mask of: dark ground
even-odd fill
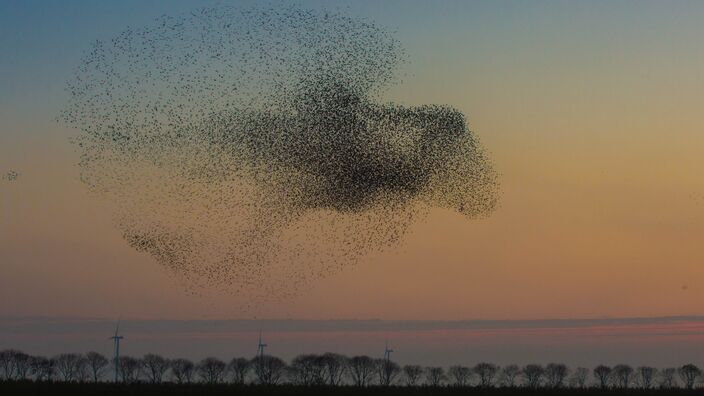
[[[202,384],[179,385],[170,383],[164,384],[151,384],[141,383],[137,384],[89,383],[56,383],[23,381],[21,382],[0,382],[0,396],[66,395],[71,396],[94,395],[109,396],[114,395],[187,396],[194,395],[265,396],[307,396],[324,395],[347,396],[408,396],[431,395],[451,396],[466,395],[470,396],[541,395],[568,395],[572,396],[613,395],[704,395],[704,388],[690,391],[682,389],[666,389],[644,390],[634,389],[622,390],[612,389],[608,390],[592,389],[538,389],[516,388],[496,388],[484,389],[480,388],[432,387],[375,387],[359,388],[347,386],[341,387],[311,387],[286,385],[276,386],[240,386],[225,384],[210,385]]]

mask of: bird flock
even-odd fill
[[[293,296],[319,279],[354,263],[371,252],[397,245],[411,224],[426,215],[431,208],[448,208],[470,218],[488,215],[498,203],[497,172],[460,111],[444,105],[404,106],[380,100],[389,87],[401,83],[401,68],[408,58],[399,41],[387,31],[362,17],[293,7],[253,8],[221,7],[202,9],[178,16],[160,16],[150,26],[127,29],[110,41],[96,41],[82,59],[67,87],[68,100],[60,119],[79,131],[74,142],[80,154],[81,180],[112,205],[119,230],[131,247],[147,253],[173,272],[189,291],[222,290],[241,296],[243,302]]]
[[[0,176],[2,180],[6,180],[12,182],[17,181],[19,177],[21,174],[18,172],[14,170],[10,170]]]

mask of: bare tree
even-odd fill
[[[460,365],[454,365],[449,368],[448,373],[453,382],[453,385],[463,387],[468,385],[472,375],[472,370],[468,367]]]
[[[357,386],[368,386],[375,371],[375,361],[371,358],[367,356],[356,356],[351,358],[349,364],[349,371],[353,384]]]
[[[383,386],[392,385],[401,371],[408,386],[417,386],[424,373],[428,386],[442,386],[445,381],[451,381],[454,386],[468,386],[472,375],[478,375],[480,387],[492,387],[498,376],[503,386],[512,387],[516,385],[516,378],[522,374],[525,386],[533,388],[540,387],[543,381],[550,387],[558,388],[564,386],[568,378],[571,387],[586,388],[590,370],[580,366],[569,376],[570,369],[564,364],[551,363],[544,367],[532,363],[520,369],[515,364],[501,368],[493,364],[482,362],[471,368],[459,365],[451,366],[446,374],[442,367],[429,367],[425,369],[417,365],[405,365],[402,370],[397,363],[386,359],[373,359],[366,356],[357,356],[350,359],[342,355],[331,353],[321,355],[300,355],[293,359],[291,366],[296,384],[338,386],[346,372],[355,386],[368,386],[375,373],[379,384]],[[169,360],[154,354],[146,354],[143,359],[121,356],[119,372],[124,383],[137,382],[144,373],[151,383],[161,383],[164,375],[171,367],[172,377],[179,383],[191,383],[195,371],[205,383],[220,383],[227,372],[231,373],[233,382],[237,384],[245,384],[248,374],[253,369],[258,384],[270,385],[279,384],[287,368],[284,360],[264,354],[253,359],[233,358],[228,365],[216,358],[205,358],[195,366],[191,361],[184,359]],[[64,353],[50,359],[40,356],[31,356],[16,350],[2,350],[0,354],[0,379],[11,380],[33,378],[37,381],[50,381],[56,376],[66,382],[90,380],[97,383],[104,377],[110,361],[100,353],[90,351],[86,354]],[[634,370],[630,365],[620,364],[611,368],[601,364],[591,371],[601,389],[607,388],[611,384],[616,388],[625,389],[636,385],[643,389],[652,389],[657,382],[664,389],[677,387],[677,374],[687,389],[693,389],[702,376],[702,370],[692,363],[677,368],[667,368],[660,371],[650,366],[640,366]]]
[[[54,371],[54,363],[53,359],[49,359],[45,357],[41,356],[35,356],[31,358],[30,366],[30,370],[36,381],[49,381],[53,379]]]
[[[478,384],[482,387],[489,387],[493,386],[493,382],[496,375],[499,370],[499,367],[491,363],[481,362],[474,366],[472,370],[479,378],[480,383]]]
[[[418,365],[403,365],[403,371],[407,386],[417,386],[423,373],[423,368]]]
[[[505,366],[501,370],[499,376],[499,380],[502,386],[512,387],[516,387],[516,381],[521,371],[517,365],[513,364]]]
[[[143,366],[141,360],[139,359],[128,356],[120,356],[119,363],[119,373],[121,378],[123,382],[128,383],[134,383],[139,381],[142,374],[142,368]]]
[[[649,389],[653,387],[655,379],[657,375],[657,369],[652,367],[646,366],[641,366],[636,369],[637,374],[636,375],[636,379],[638,386],[644,389]]]
[[[21,352],[17,350],[11,349],[8,349],[0,351],[0,379],[9,380],[13,380],[15,373],[15,357]]]
[[[540,387],[543,379],[544,373],[544,369],[541,365],[535,364],[530,364],[525,366],[522,370],[522,374],[524,379],[525,386],[532,388],[536,388]]]
[[[624,364],[620,364],[613,367],[612,372],[612,377],[615,382],[616,386],[623,389],[627,389],[633,381],[634,374],[634,370],[631,366]]]
[[[401,371],[400,366],[396,363],[390,360],[384,359],[377,359],[375,363],[376,368],[377,372],[377,378],[379,385],[386,386],[390,386],[394,381]]]
[[[176,380],[176,382],[180,384],[185,383],[191,383],[193,378],[193,374],[195,370],[195,366],[193,362],[186,359],[180,358],[171,361],[171,371],[172,375]]]
[[[248,359],[244,358],[233,358],[230,362],[228,366],[229,371],[231,374],[233,382],[236,384],[242,385],[246,382],[247,376],[251,369],[251,363]]]
[[[257,382],[264,385],[274,385],[278,384],[285,372],[287,367],[284,361],[277,357],[266,355],[260,355],[252,359],[252,363]]]
[[[322,363],[324,370],[324,378],[327,385],[336,386],[340,384],[347,368],[349,359],[345,356],[334,353],[325,353],[321,358]]]
[[[57,356],[53,359],[55,362],[55,368],[58,375],[63,381],[70,382],[79,379],[79,373],[81,362],[83,358],[80,354],[70,353],[64,353]]]
[[[545,376],[548,386],[556,388],[562,387],[567,376],[569,371],[566,365],[557,363],[549,363],[545,368]]]
[[[600,365],[593,369],[593,375],[598,380],[599,386],[603,389],[607,388],[611,379],[612,373],[612,369],[609,367],[604,365]]]
[[[295,384],[309,386],[307,385],[320,384],[323,382],[323,368],[321,358],[317,355],[309,354],[297,355],[291,362],[290,369],[290,374]]]
[[[436,387],[441,386],[446,377],[444,371],[442,367],[427,367],[426,370],[426,381],[428,385]]]
[[[27,379],[30,373],[31,369],[31,360],[32,362],[31,356],[23,352],[17,352],[15,355],[15,361],[14,365],[15,373],[15,378],[20,380]]]
[[[91,380],[91,373],[88,360],[84,354],[79,354],[80,358],[77,364],[76,375],[76,380],[80,382],[86,382]]]
[[[673,388],[677,386],[675,375],[677,374],[677,369],[673,368],[667,368],[660,371],[660,387],[668,389]]]
[[[701,369],[699,369],[696,365],[692,364],[688,364],[681,366],[678,370],[679,375],[686,389],[693,389],[697,379],[702,373]]]
[[[324,359],[319,355],[312,355],[312,369],[313,367],[312,376],[312,384],[317,385],[321,385],[326,384]]]
[[[31,357],[27,354],[18,350],[9,349],[7,350],[0,351],[0,379],[10,380],[13,379],[25,379],[30,374],[31,368]]]
[[[86,353],[86,357],[87,365],[90,375],[95,383],[96,383],[102,378],[106,371],[109,365],[109,361],[106,357],[99,353],[94,351]]]
[[[572,387],[583,389],[585,388],[588,380],[589,374],[589,369],[582,367],[578,367],[573,373],[570,379],[570,383]]]
[[[18,351],[9,349],[0,351],[0,372],[1,378],[5,380],[9,380],[13,378],[14,374],[14,357]]]
[[[298,355],[291,360],[290,365],[288,371],[288,376],[291,382],[295,385],[310,385],[312,382],[312,359],[308,358],[312,355]]]
[[[202,381],[209,384],[213,384],[222,382],[226,367],[226,363],[221,360],[214,357],[209,357],[200,361],[196,366],[196,370],[198,374]]]
[[[142,359],[142,363],[143,363],[148,380],[152,383],[161,383],[164,375],[169,368],[170,362],[165,358],[159,355],[153,354],[146,354]]]

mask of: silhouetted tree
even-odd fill
[[[335,386],[341,384],[344,374],[348,367],[349,359],[345,356],[334,353],[325,353],[321,358],[322,363],[324,370],[324,380],[328,385]]]
[[[119,374],[123,382],[128,383],[133,383],[138,382],[142,374],[142,363],[139,359],[128,356],[121,356],[119,360]]]
[[[637,374],[636,375],[636,380],[639,386],[644,389],[650,389],[654,384],[655,379],[657,375],[657,369],[647,366],[641,366],[636,369]]]
[[[195,370],[195,364],[191,361],[187,359],[179,358],[171,361],[171,372],[173,377],[178,384],[185,383],[191,383],[193,379],[193,375]]]
[[[396,363],[390,360],[384,359],[377,359],[375,363],[376,368],[377,372],[377,378],[379,385],[386,386],[390,386],[401,371],[400,366]]]
[[[316,385],[322,385],[326,383],[325,376],[325,368],[322,356],[318,355],[311,355],[311,365],[312,369],[311,384]]]
[[[677,369],[673,368],[666,368],[660,371],[660,387],[668,389],[673,388],[677,386],[675,375],[677,374]]]
[[[350,359],[349,364],[349,371],[353,384],[357,386],[368,386],[375,371],[375,361],[371,358],[367,356],[355,356]]]
[[[311,385],[316,384],[320,385],[323,381],[323,368],[322,361],[318,355],[309,354],[297,355],[291,362],[290,369],[290,374],[294,383],[298,385]]]
[[[18,350],[9,349],[7,350],[0,351],[0,379],[4,379],[8,380],[15,379],[24,379],[29,375],[31,367],[31,357],[27,354]]]
[[[544,369],[541,365],[535,364],[530,364],[525,366],[522,370],[522,374],[524,379],[524,383],[526,387],[535,388],[540,387],[543,379],[544,373]]]
[[[298,355],[291,360],[288,370],[288,376],[291,382],[295,385],[310,385],[312,381],[312,368],[308,367],[311,365],[311,359],[307,358],[311,355]]]
[[[600,365],[593,369],[593,374],[597,381],[600,387],[603,389],[607,388],[610,381],[611,380],[612,370],[610,367],[604,365]]]
[[[453,385],[462,387],[468,385],[472,375],[472,370],[468,367],[460,365],[454,365],[449,368],[448,373],[449,377],[452,379]]]
[[[634,374],[634,370],[631,366],[623,364],[615,365],[612,371],[612,375],[616,386],[623,389],[627,389],[630,385],[633,380]]]
[[[693,389],[697,379],[702,373],[702,372],[696,365],[692,364],[688,364],[681,366],[678,370],[679,375],[686,389]]]
[[[30,367],[31,365],[31,370],[30,368],[31,373],[37,381],[51,381],[54,376],[54,363],[53,359],[49,359],[45,357],[41,356],[35,356],[31,358]]]
[[[277,357],[266,355],[261,355],[252,359],[252,363],[257,382],[257,383],[267,385],[274,385],[279,383],[286,370],[287,367],[284,361]]]
[[[209,357],[200,361],[196,366],[196,371],[203,382],[210,384],[218,383],[222,381],[225,371],[226,367],[226,363],[221,360],[214,357]]]
[[[442,385],[446,377],[444,371],[442,367],[427,367],[425,371],[426,371],[426,383],[431,386],[435,386],[436,387]]]
[[[514,387],[516,385],[516,381],[521,372],[518,366],[514,364],[505,366],[501,370],[499,376],[499,380],[502,386],[510,387]]]
[[[15,361],[14,366],[15,373],[14,378],[20,380],[27,379],[30,373],[31,367],[31,356],[23,352],[17,352],[14,357]]]
[[[91,372],[88,360],[85,355],[81,354],[80,358],[76,372],[76,377],[77,381],[82,382],[92,381]]]
[[[423,368],[418,365],[404,365],[403,370],[405,381],[407,386],[417,386],[423,373]]]
[[[104,375],[109,365],[109,361],[106,357],[99,353],[94,351],[86,353],[85,358],[86,356],[87,365],[90,375],[94,382],[97,383]]]
[[[494,378],[499,370],[499,367],[491,363],[481,362],[474,366],[472,370],[474,374],[478,375],[479,381],[479,386],[484,387],[489,387],[493,385]]]
[[[230,362],[228,366],[229,371],[232,377],[233,383],[242,385],[246,382],[247,376],[250,371],[252,366],[250,360],[243,358],[233,358]]]
[[[14,376],[14,357],[18,351],[9,349],[0,351],[0,372],[1,378],[5,380],[11,380]]]
[[[169,368],[170,362],[165,358],[159,355],[153,354],[147,354],[142,358],[142,362],[149,382],[154,383],[161,383],[164,375]]]
[[[582,367],[578,367],[574,372],[570,380],[571,385],[581,389],[585,388],[588,380],[589,374],[589,369]]]
[[[73,353],[64,353],[54,357],[56,371],[60,379],[66,382],[70,382],[75,380],[79,380],[81,367],[82,364],[86,364],[82,355]]]
[[[566,365],[562,364],[554,363],[549,363],[545,368],[545,376],[547,384],[550,387],[558,388],[563,386],[565,380],[568,374],[568,369]]]
[[[586,388],[590,371],[582,367],[576,368],[569,377],[570,370],[564,364],[550,363],[545,367],[535,364],[526,365],[521,371],[516,365],[508,365],[502,368],[489,363],[480,363],[471,369],[460,365],[451,366],[446,374],[442,367],[429,367],[425,369],[417,365],[405,365],[402,371],[396,362],[384,359],[372,359],[366,356],[357,356],[350,359],[340,354],[327,353],[322,355],[300,355],[293,359],[291,367],[287,367],[283,360],[269,355],[258,356],[251,360],[240,358],[232,359],[228,365],[215,358],[205,358],[195,366],[191,361],[184,359],[169,360],[155,354],[146,354],[143,359],[121,356],[119,372],[124,383],[134,383],[145,377],[151,383],[161,383],[164,375],[171,367],[172,377],[179,383],[191,382],[194,371],[206,384],[220,383],[228,372],[235,384],[246,384],[248,372],[253,368],[257,384],[274,385],[280,383],[287,368],[292,369],[295,384],[336,386],[342,384],[343,375],[347,374],[355,386],[367,386],[375,375],[379,385],[386,386],[394,384],[399,374],[403,371],[406,385],[417,387],[423,374],[429,386],[437,387],[448,381],[457,386],[467,386],[475,373],[478,377],[480,387],[492,387],[498,376],[503,386],[514,387],[519,374],[523,376],[525,387],[538,388],[544,380],[546,386],[557,388],[564,386],[568,376],[570,387]],[[49,381],[56,377],[65,382],[90,380],[98,383],[104,375],[109,363],[106,357],[94,351],[86,354],[64,353],[51,359],[41,356],[30,356],[17,350],[2,350],[0,354],[0,378],[13,380],[33,378],[37,381]],[[650,366],[641,366],[635,369],[623,363],[611,368],[600,364],[591,371],[600,388],[612,387],[622,389],[637,385],[643,389],[651,389],[657,383],[664,389],[676,387],[678,374],[687,389],[692,389],[702,377],[703,371],[694,364],[686,364],[677,369],[667,368],[660,371]]]

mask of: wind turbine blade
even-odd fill
[[[118,318],[117,324],[116,325],[115,336],[118,336],[118,333],[121,320],[121,314]]]

